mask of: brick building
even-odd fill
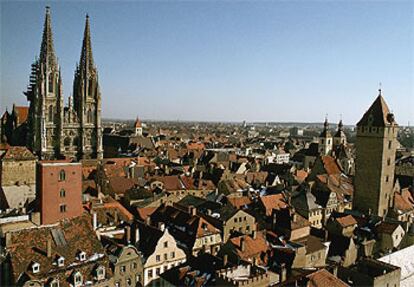
[[[82,205],[82,167],[81,163],[75,163],[64,161],[43,161],[38,163],[38,174],[37,193],[39,197],[41,220],[41,224],[49,224],[67,218],[69,218],[81,215],[83,210]]]

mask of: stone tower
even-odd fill
[[[56,154],[59,154],[59,138],[61,127],[61,119],[63,102],[61,74],[54,48],[51,21],[50,9],[46,6],[46,13],[40,53],[40,57],[32,64],[32,72],[30,78],[30,83],[25,95],[30,103],[29,108],[27,143],[28,147],[37,155],[44,159],[54,158]]]
[[[93,60],[90,36],[89,17],[86,17],[85,29],[80,61],[76,68],[73,91],[74,102],[70,96],[68,106],[64,107],[61,75],[54,50],[51,23],[50,7],[46,7],[46,14],[40,56],[32,65],[32,70],[29,87],[25,93],[30,104],[29,108],[27,142],[28,147],[38,156],[42,159],[71,158],[77,159],[86,158],[96,158],[101,159],[103,154],[102,145],[101,106],[101,97],[99,88],[97,71]]]
[[[102,140],[101,113],[101,97],[98,79],[97,69],[94,63],[90,34],[89,16],[86,15],[86,20],[80,62],[76,67],[73,90],[74,100],[74,108],[80,122],[79,149],[79,156],[83,158],[96,158],[101,159],[103,155]]]
[[[331,153],[333,145],[333,141],[331,133],[329,130],[329,125],[327,117],[326,119],[325,117],[324,128],[319,137],[318,148],[319,154],[325,156],[323,155],[328,155]]]
[[[379,94],[375,101],[357,124],[356,155],[356,160],[355,189],[353,203],[354,209],[365,213],[371,213],[375,215],[382,216],[386,215],[393,199],[393,189],[395,162],[395,154],[396,154],[398,126],[395,121],[394,116],[390,111],[381,94],[381,90],[379,90]]]

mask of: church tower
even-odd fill
[[[382,216],[386,215],[389,207],[391,206],[393,198],[393,188],[395,164],[395,154],[396,156],[398,126],[393,115],[390,111],[381,94],[381,90],[379,90],[379,94],[375,101],[357,124],[356,155],[356,162],[355,187],[353,205],[354,209],[364,213],[371,213],[375,215]]]
[[[101,111],[101,97],[98,79],[97,69],[94,63],[92,51],[90,33],[89,17],[87,14],[86,19],[80,62],[76,67],[73,90],[73,105],[80,123],[79,148],[78,158],[96,158],[101,159],[103,155],[102,142]]]
[[[319,137],[318,148],[319,154],[323,156],[328,155],[331,153],[333,145],[333,142],[331,133],[329,130],[329,125],[327,117],[326,119],[325,117],[324,128]]]
[[[334,141],[334,147],[336,147],[340,145],[346,145],[347,143],[347,139],[345,134],[343,130],[343,124],[341,119],[338,124],[338,128],[336,133],[335,134],[333,139]]]
[[[49,159],[57,157],[59,153],[59,138],[62,120],[61,114],[63,104],[62,83],[60,70],[54,48],[51,21],[50,7],[46,7],[46,12],[41,47],[40,56],[32,65],[32,72],[30,78],[30,83],[25,94],[29,102],[30,100],[28,123],[27,144],[29,148],[42,159]]]

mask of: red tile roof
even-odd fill
[[[252,201],[249,196],[245,196],[237,197],[239,196],[236,196],[232,197],[227,197],[227,199],[230,204],[237,209],[241,209],[242,207],[250,205],[252,202]]]
[[[343,227],[347,227],[353,225],[357,225],[357,222],[355,218],[351,215],[347,215],[345,216],[336,218],[336,221]]]
[[[35,160],[36,158],[32,152],[25,147],[23,146],[10,146],[7,150],[2,156],[2,159],[5,160]]]
[[[145,207],[143,208],[137,208],[137,213],[141,220],[146,221],[157,208],[158,207]]]
[[[285,200],[284,195],[280,193],[280,194],[267,195],[265,196],[259,197],[261,202],[265,208],[266,216],[271,216],[272,214],[272,210],[274,209],[278,210],[283,209],[288,207],[288,205]]]
[[[72,268],[68,266],[77,266],[77,270],[81,271],[84,278],[84,283],[87,280],[93,280],[93,270],[97,264],[102,265],[106,267],[106,271],[110,276],[109,262],[102,245],[94,233],[91,224],[91,217],[84,215],[70,220],[65,220],[53,225],[47,225],[15,231],[11,233],[11,244],[7,249],[10,255],[11,267],[14,279],[17,280],[21,274],[25,273],[32,278],[43,280],[52,276],[58,278],[62,286],[69,286],[67,279],[72,273]],[[39,273],[31,273],[31,265],[35,262],[40,263],[40,269]],[[56,262],[57,255],[65,258],[64,267],[57,267]],[[79,250],[86,253],[86,260],[82,262],[77,259]],[[51,241],[52,252],[51,257],[47,257],[47,242]]]
[[[309,280],[306,286],[309,287],[347,287],[350,285],[348,285],[344,282],[329,272],[325,269],[321,269],[306,276]]]
[[[18,123],[21,124],[27,121],[29,111],[29,107],[23,106],[15,106],[14,108],[15,110],[18,114]]]

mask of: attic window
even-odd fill
[[[35,273],[39,273],[40,271],[40,264],[36,262],[35,261],[32,265],[32,272]]]
[[[55,279],[49,283],[49,286],[52,287],[59,287],[59,283],[58,279]]]
[[[96,273],[97,280],[101,280],[105,279],[105,268],[103,266],[99,266],[98,268],[97,266]]]
[[[82,285],[83,277],[82,279],[82,274],[80,272],[76,272],[74,275],[74,286],[77,287]]]
[[[78,257],[79,261],[85,261],[86,259],[86,253],[84,251],[80,251],[82,252],[79,252]]]
[[[64,266],[65,258],[61,256],[57,259],[58,268],[59,267],[63,267]]]

